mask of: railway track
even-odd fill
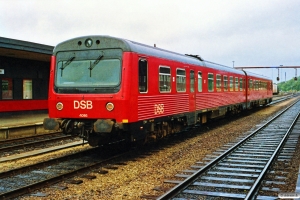
[[[288,159],[284,156],[290,155],[293,150],[289,143],[294,145],[295,137],[299,137],[299,132],[293,132],[293,128],[296,123],[300,124],[299,116],[300,102],[298,101],[274,117],[262,126],[236,144],[221,152],[219,156],[211,157],[209,163],[204,166],[198,166],[198,170],[186,170],[184,174],[177,174],[182,179],[179,181],[166,181],[166,183],[174,183],[178,185],[157,199],[159,200],[168,199],[197,199],[201,198],[214,199],[255,199],[276,199],[280,190],[273,185],[284,184],[284,177],[276,176],[276,170],[269,170],[272,164],[277,159]],[[281,179],[281,181],[267,180],[269,176]]]
[[[53,159],[35,164],[4,172],[0,173],[0,199],[8,199],[16,197],[53,184],[62,181],[67,180],[74,176],[81,175],[83,179],[92,179],[96,176],[83,175],[87,172],[95,171],[99,173],[108,173],[102,168],[115,169],[118,167],[113,166],[113,160],[121,157],[130,152],[118,153],[115,151],[103,152],[99,153],[99,149],[95,148],[78,153]],[[122,165],[123,163],[118,162],[114,165]],[[77,179],[74,183],[81,183]],[[73,183],[72,180],[69,181]]]
[[[283,101],[289,100],[290,99],[299,95],[300,94],[296,94],[294,95],[290,95],[274,98],[273,97],[273,101],[268,105],[271,105],[279,103]]]
[[[35,148],[40,145],[46,146],[48,143],[52,143],[58,141],[59,141],[71,139],[75,138],[71,136],[67,136],[61,133],[50,133],[52,134],[47,134],[43,135],[33,136],[22,138],[12,139],[8,140],[0,141],[0,155],[4,157],[6,153],[13,154],[14,154],[15,149],[17,152],[15,153],[20,153],[19,151],[30,147],[30,149]]]
[[[113,158],[106,159],[100,160],[96,159],[91,155],[89,155],[82,160],[77,158],[84,157],[81,155],[76,158],[62,158],[58,160],[52,160],[48,162],[53,162],[53,168],[52,164],[46,163],[40,163],[36,165],[28,166],[31,169],[22,168],[14,170],[4,173],[0,174],[0,199],[3,199],[18,196],[36,189],[44,187],[47,185],[64,180],[67,178],[77,175],[78,173],[82,174],[90,171],[94,169],[101,169],[107,162]],[[73,160],[68,163],[64,160]],[[10,188],[4,188],[2,185],[9,187]],[[64,164],[58,165],[58,163],[66,163]],[[87,162],[92,160],[96,162]],[[13,188],[14,185],[19,186]],[[19,183],[24,183],[23,185]]]
[[[14,139],[2,141],[0,143],[0,163],[10,161],[27,157],[37,155],[43,154],[54,151],[81,145],[84,144],[77,138],[71,136],[67,136],[61,133],[53,133],[49,134],[22,138]]]

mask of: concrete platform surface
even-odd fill
[[[0,113],[0,127],[7,127],[23,125],[29,124],[33,124],[43,122],[44,118],[47,118],[48,116],[48,111],[27,111],[23,112],[16,112],[4,113]]]

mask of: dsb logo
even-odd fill
[[[86,100],[76,101],[75,99],[74,104],[74,109],[91,109],[93,108],[92,101],[89,100],[85,101]]]
[[[164,112],[164,104],[155,104],[154,107],[154,114],[156,115],[165,113]]]

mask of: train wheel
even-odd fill
[[[89,134],[87,141],[88,141],[89,145],[94,147],[98,146],[99,142],[99,137],[95,136],[97,135]]]

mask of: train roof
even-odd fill
[[[100,35],[91,35],[89,36],[84,36],[71,39],[58,44],[54,49],[53,54],[56,55],[60,51],[65,51],[71,49],[79,50],[88,49],[99,49],[99,45],[101,46],[105,46],[105,48],[119,48],[123,51],[134,52],[138,53],[157,57],[165,59],[172,60],[188,64],[201,66],[205,66],[209,68],[225,71],[238,74],[244,75],[245,73],[243,70],[236,69],[223,65],[203,60],[201,58],[194,56],[181,54],[156,47],[147,45],[133,41],[125,39],[115,37]],[[87,48],[84,44],[89,39],[93,40],[92,46]],[[254,76],[258,76],[265,79],[267,78],[247,71],[247,74]]]
[[[244,71],[245,71],[245,73],[249,76],[256,77],[257,78],[266,79],[272,81],[272,79],[268,77],[261,75],[255,73],[243,70]]]

